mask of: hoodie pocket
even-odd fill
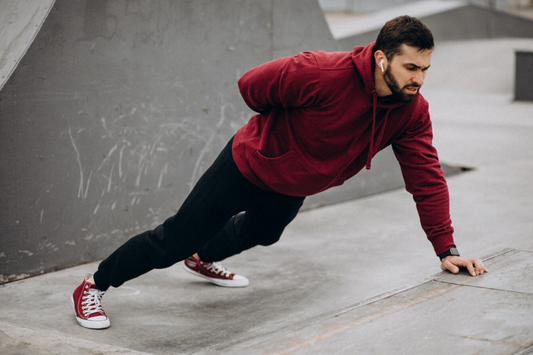
[[[250,166],[257,176],[269,187],[273,190],[280,193],[293,196],[307,196],[315,194],[328,188],[331,183],[331,179],[321,175],[313,169],[305,164],[304,162],[295,151],[290,151],[278,157],[270,158],[265,156],[256,150],[249,159]]]

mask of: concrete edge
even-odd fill
[[[52,330],[38,330],[27,327],[21,327],[0,321],[0,332],[5,334],[2,338],[2,343],[0,348],[7,352],[11,348],[20,351],[27,351],[34,354],[79,354],[81,349],[90,354],[128,354],[151,355],[150,353],[141,352],[126,348],[114,346],[99,342],[95,342],[64,335]]]

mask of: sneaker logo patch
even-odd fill
[[[197,264],[196,262],[189,259],[187,260],[186,261],[187,265],[192,268],[194,268],[198,265]]]

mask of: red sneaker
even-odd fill
[[[110,327],[110,322],[101,305],[101,299],[105,292],[106,291],[101,291],[92,283],[88,282],[90,275],[87,273],[81,285],[78,286],[74,292],[71,298],[72,305],[75,311],[77,321],[82,327],[93,329],[102,329]]]
[[[184,261],[183,268],[188,272],[196,276],[198,276],[208,280],[217,285],[227,287],[245,287],[249,285],[249,281],[246,277],[232,273],[227,270],[218,262],[207,263],[202,261],[194,255]]]

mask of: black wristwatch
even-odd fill
[[[457,248],[454,247],[439,255],[440,260],[442,261],[445,257],[450,256],[460,256],[459,252]]]

